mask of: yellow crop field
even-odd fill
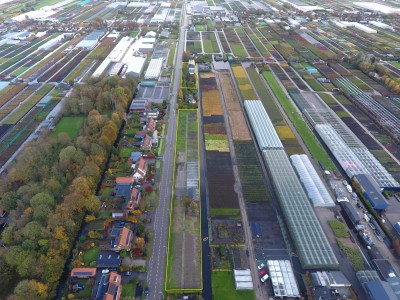
[[[226,136],[225,135],[226,139],[224,140],[209,140],[205,139],[205,145],[206,151],[213,151],[226,152],[230,152],[229,147],[228,141]]]
[[[232,69],[236,80],[239,87],[240,92],[242,96],[243,100],[253,100],[257,99],[257,97],[250,83],[246,73],[244,69],[241,65],[235,65],[237,66],[232,66]]]
[[[281,140],[283,140],[295,138],[295,136],[293,132],[289,126],[287,125],[283,125],[285,126],[275,126],[275,131],[276,129],[277,133]]]
[[[218,115],[223,115],[223,112],[221,103],[220,98],[219,92],[216,88],[216,90],[202,90],[202,95],[201,102],[202,100],[203,115],[205,116]]]

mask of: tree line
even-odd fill
[[[7,175],[0,178],[0,207],[9,212],[9,222],[1,236],[4,246],[0,250],[0,296],[9,299],[55,299],[58,284],[75,239],[84,219],[85,213],[96,212],[100,209],[100,204],[95,195],[97,186],[105,169],[108,156],[112,149],[126,115],[126,111],[138,83],[131,78],[107,77],[109,78],[90,79],[84,84],[75,86],[71,94],[64,102],[63,115],[86,115],[87,119],[76,138],[72,140],[67,133],[61,133],[55,138],[48,133],[27,145]]]

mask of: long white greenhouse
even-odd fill
[[[331,207],[335,206],[335,203],[322,181],[320,177],[311,163],[307,155],[303,154],[300,155],[297,154],[289,156],[293,165],[314,207]]]
[[[259,100],[248,100],[244,102],[244,106],[246,110],[248,116],[254,133],[256,137],[258,144],[261,150],[268,148],[280,149],[284,148],[267,113],[261,101]]]

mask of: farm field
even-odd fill
[[[235,30],[228,28],[227,27],[224,31],[225,35],[226,35],[226,39],[229,43],[231,50],[232,48],[232,52],[235,56],[242,57],[246,57],[249,55],[245,49],[243,45],[235,31]]]
[[[206,53],[220,53],[220,49],[214,32],[203,32],[201,33],[202,37],[202,41],[205,54]]]
[[[244,69],[241,65],[232,65],[232,69],[241,94],[243,100],[255,100],[258,98],[257,97],[250,83],[246,73]]]
[[[198,149],[199,132],[198,123],[198,112],[196,108],[189,110],[179,110],[178,114],[177,131],[175,153],[175,162],[173,186],[174,191],[172,195],[171,206],[171,219],[169,229],[167,264],[165,287],[167,291],[171,292],[175,290],[180,291],[197,289],[201,290],[202,286],[201,273],[201,247],[200,206],[199,199],[195,197],[191,191],[192,188],[198,188],[198,160],[199,162]]]
[[[251,140],[251,136],[244,117],[239,100],[238,96],[235,90],[232,79],[230,73],[227,72],[223,73],[219,73],[217,78],[219,78],[223,96],[227,110],[233,140],[244,141]]]
[[[201,99],[203,110],[203,116],[223,115],[222,107],[218,89],[215,75],[211,73],[200,73],[200,81],[202,85],[201,89],[202,93],[202,97]]]

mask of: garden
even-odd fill
[[[212,283],[213,299],[224,300],[250,300],[255,299],[254,290],[236,290],[234,283],[234,276],[232,271],[221,271],[213,270],[212,273],[212,277],[211,281]]]

